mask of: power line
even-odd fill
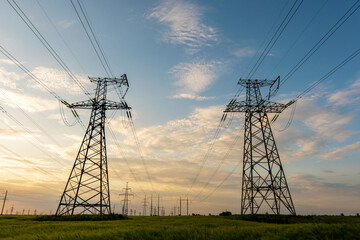
[[[294,16],[303,2],[303,0],[296,6],[299,0],[296,0],[281,23],[265,48],[255,64],[251,70],[246,78],[251,78],[255,73],[266,57],[272,48],[284,31],[287,26]],[[296,9],[293,11],[294,7]],[[290,13],[292,15],[289,17]]]
[[[16,65],[25,73],[32,79],[42,87],[55,98],[60,102],[66,106],[68,107],[69,105],[69,103],[62,98],[46,85],[43,81],[38,78],[27,68],[10,53],[2,46],[0,44],[0,52],[2,53],[10,60]],[[77,110],[71,109],[71,111],[74,116],[82,127],[84,129],[85,127],[76,111]]]
[[[17,107],[20,112],[25,115],[26,118],[28,119],[42,132],[52,141],[58,146],[60,147],[60,144],[47,132],[28,114],[18,105],[12,97],[7,94],[4,90],[0,89],[0,91],[5,97],[8,100]],[[24,125],[22,124],[14,118],[12,119],[18,123],[16,124],[18,124],[22,126]]]
[[[138,138],[134,123],[133,124],[131,112],[129,111],[127,111],[127,115],[129,119],[130,123],[131,130],[135,143],[136,146],[142,162],[144,168],[148,179],[153,190],[154,191],[156,192],[154,187],[153,184],[152,178],[150,176],[145,160],[141,147],[140,142]]]
[[[315,14],[304,28],[300,34],[299,34],[297,38],[293,43],[292,45],[286,52],[282,57],[275,67],[273,69],[268,75],[266,78],[268,78],[283,61],[289,53],[294,47],[301,38],[305,32],[310,26],[316,18],[318,15],[328,2],[328,0],[326,0],[321,6]]]
[[[359,48],[351,54],[345,59],[343,61],[333,68],[321,78],[315,82],[309,87],[300,94],[295,98],[296,100],[301,98],[312,90],[316,87],[322,82],[324,81],[333,74],[349,62],[358,55],[360,54],[360,48]]]
[[[281,86],[290,79],[293,75],[310,57],[328,40],[345,22],[360,8],[360,3],[359,5],[360,0],[357,0],[347,11],[321,38],[303,57],[285,76],[284,79],[280,85]]]
[[[197,193],[193,198],[193,200],[194,200],[199,197],[199,196],[208,186],[217,173],[220,168],[225,161],[228,157],[230,153],[233,149],[240,138],[241,136],[242,131],[244,127],[242,127],[236,137],[233,141],[225,154],[222,158],[215,170],[210,176],[208,180],[204,183],[204,185]]]
[[[101,49],[93,30],[83,9],[79,1],[77,1],[83,15],[83,17],[84,17],[88,27],[89,28],[92,35],[95,40],[95,44],[94,41],[93,39],[92,39],[88,30],[86,27],[84,22],[80,15],[80,14],[75,5],[73,1],[74,0],[70,0],[74,10],[75,10],[76,14],[79,19],[82,26],[97,56],[107,75],[110,77],[112,76],[112,73],[110,69],[108,64],[107,64],[107,60],[102,60],[105,59],[106,59]],[[100,50],[97,49],[95,45],[96,44],[99,48]],[[107,69],[105,65],[107,65],[108,66],[109,70]],[[101,57],[102,55],[103,59]]]
[[[0,143],[0,147],[6,151],[16,156],[18,158],[13,158],[17,161],[25,164],[29,166],[35,170],[36,170],[42,173],[47,175],[51,175],[55,176],[55,175],[44,169],[40,167],[36,166],[36,164],[32,161],[26,159],[16,153],[10,149],[1,144]]]
[[[143,193],[145,193],[145,192],[137,177],[135,172],[134,171],[130,166],[129,162],[125,156],[123,152],[120,144],[113,130],[112,129],[111,125],[109,121],[107,121],[107,126],[110,133],[110,135],[114,141],[117,147],[118,147],[118,151],[119,151],[122,158],[123,159],[124,159],[129,170],[134,179],[140,188]]]
[[[219,123],[212,138],[210,142],[210,145],[202,160],[198,170],[190,186],[187,191],[187,195],[186,193],[187,197],[195,184],[201,172],[213,149],[215,142],[215,141],[218,137],[222,127],[227,128],[230,124],[231,123],[233,118],[233,116],[232,112],[228,121],[229,124],[226,127],[224,124],[227,118],[228,114],[229,113],[223,113],[222,118],[221,118]],[[245,88],[239,88],[238,90],[231,101],[230,102],[236,101],[236,99],[240,96],[244,89]]]
[[[14,117],[1,106],[0,107],[0,111],[3,113],[16,123],[21,126],[24,131],[35,139],[38,143],[42,144],[42,142],[27,128],[22,124]],[[32,141],[26,138],[24,138],[24,139],[40,151],[44,154],[51,158],[51,159],[55,160],[55,162],[59,163],[57,159],[56,161],[51,155],[46,152]],[[4,122],[5,125],[13,131],[16,131],[12,127]]]
[[[301,93],[294,99],[290,101],[287,105],[287,106],[294,105],[289,119],[284,129],[283,129],[279,131],[283,131],[287,129],[290,125],[293,119],[295,113],[296,105],[297,101],[307,94],[328,78],[333,74],[340,69],[358,55],[360,54],[360,48],[359,48],[351,54],[345,59],[333,68],[322,77],[318,80],[316,81],[310,86]],[[275,122],[280,114],[275,114],[275,115],[271,121],[272,125]]]
[[[73,1],[74,0],[70,0],[71,3],[80,21],[82,26],[85,31],[87,36],[90,41],[93,48],[105,71],[109,76],[113,75],[110,67],[106,57],[102,48],[97,39],[94,28],[92,26],[85,9],[82,5],[79,0],[77,0],[77,2],[80,8],[82,15],[84,18],[87,25],[90,30],[90,34],[86,27],[84,22],[80,15],[80,14],[75,5]],[[129,120],[130,127],[134,138],[135,144],[139,153],[141,160],[145,170],[147,176],[153,190],[154,190],[154,186],[147,167],[145,161],[140,145],[140,142],[137,135],[134,123],[133,123],[130,110],[127,110],[126,113]],[[121,101],[123,98],[120,93],[119,97]],[[136,175],[131,171],[134,177]],[[126,159],[127,165],[128,163]],[[93,39],[91,38],[92,35]],[[98,49],[96,47],[97,45]],[[91,32],[91,36],[90,35]]]
[[[85,72],[84,68],[78,59],[75,55],[73,51],[70,47],[69,45],[64,38],[54,23],[51,19],[49,15],[47,13],[45,9],[41,4],[39,0],[36,0],[37,3],[44,14],[52,26],[55,30],[58,35],[72,56],[79,65],[83,72]]]
[[[33,181],[28,178],[24,177],[24,175],[17,173],[9,169],[7,169],[7,172],[13,175],[23,179],[30,182]],[[37,183],[37,185],[38,185],[49,190],[56,192],[58,192],[58,189],[53,188],[48,186],[48,184]]]
[[[249,68],[254,62],[256,57],[260,52],[260,51],[263,47],[265,44],[265,42],[268,37],[275,26],[275,23],[276,25],[278,19],[283,15],[284,9],[285,11],[287,4],[288,6],[289,1],[285,1],[285,3],[282,9],[278,15],[275,19],[275,20],[272,25],[269,29],[266,35],[262,41],[259,47],[249,63],[240,76],[246,75],[245,74],[245,70]]]
[[[139,141],[138,137],[132,117],[131,111],[128,109],[127,108],[126,113],[124,112],[124,116],[122,116],[122,119],[124,127],[126,128],[130,127],[132,133],[136,148],[138,152],[144,168],[148,179],[153,190],[154,192],[155,190],[153,184],[153,182],[148,170],[141,147],[140,141]],[[119,100],[125,103],[126,105],[126,102],[124,101],[123,100],[129,86],[127,83],[127,88],[123,94],[121,91],[121,89],[117,88],[115,88],[115,92],[116,92],[119,98]],[[126,127],[125,119],[128,119],[128,123]]]
[[[48,51],[60,65],[63,69],[75,82],[80,88],[86,94],[89,99],[91,99],[91,95],[77,78],[61,58],[58,54],[49,43],[35,26],[25,13],[16,2],[15,0],[6,0],[9,4],[14,10],[22,20]],[[9,2],[12,1],[13,3]]]
[[[199,202],[203,202],[204,201],[208,198],[216,191],[217,191],[217,189],[221,187],[227,180],[237,169],[241,164],[240,160],[239,163],[233,168],[231,172],[228,173],[228,174],[211,192],[199,201]]]
[[[212,151],[217,138],[218,138],[219,135],[222,128],[227,117],[227,113],[224,113],[220,121],[210,142],[210,145],[205,154],[197,171],[194,178],[193,179],[190,186],[187,191],[187,195],[186,193],[187,197],[194,186],[202,170]]]
[[[88,25],[90,30],[91,30],[92,35],[100,51],[101,55],[102,56],[109,71],[112,77],[114,75],[111,70],[110,65],[104,52],[102,48],[101,44],[99,44],[98,38],[97,38],[95,29],[92,25],[90,18],[87,13],[85,6],[81,1],[77,0],[78,3],[83,14]]]

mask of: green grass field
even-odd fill
[[[246,221],[240,216],[218,217],[220,216],[146,217],[131,217],[125,220],[87,221],[51,221],[37,218],[33,216],[0,216],[0,239],[117,239],[221,239],[227,240],[236,239],[344,239],[348,240],[353,239],[360,239],[360,217],[295,217],[287,224],[280,224],[260,222],[259,221],[273,222],[273,217],[267,217],[255,219],[247,219],[252,221]],[[282,223],[286,217],[280,220]]]

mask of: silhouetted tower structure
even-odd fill
[[[242,185],[241,210],[241,214],[257,214],[260,209],[263,205],[269,207],[274,214],[280,214],[283,207],[291,214],[295,215],[296,213],[279,155],[268,117],[268,113],[281,113],[288,105],[279,103],[271,102],[270,98],[279,87],[280,77],[275,80],[264,80],[240,79],[238,84],[246,88],[246,97],[245,101],[238,101],[236,97],[228,104],[225,112],[245,112],[245,118],[243,160]],[[262,98],[260,87],[266,87],[269,86],[269,93],[266,99]],[[276,86],[274,91],[271,87]]]
[[[147,207],[148,205],[147,206],[148,202],[146,195],[145,196],[145,197],[143,201],[143,216],[146,216]]]
[[[189,216],[189,200],[187,196],[186,200],[187,212],[187,216]]]
[[[0,215],[3,215],[3,213],[6,201],[7,201],[7,192],[9,191],[6,190],[4,197],[2,200],[3,200],[3,202],[1,210],[1,214]]]
[[[160,194],[158,194],[158,199],[157,212],[157,216],[160,216]]]
[[[153,216],[153,196],[151,193],[151,197],[150,210],[150,216]]]
[[[125,193],[119,195],[124,195],[124,199],[122,200],[123,202],[122,213],[123,215],[128,216],[128,207],[129,203],[130,199],[129,201],[129,196],[133,196],[133,194],[128,192],[131,191],[131,188],[128,187],[128,181],[126,184],[126,188],[123,188],[124,192]]]
[[[86,131],[74,164],[57,209],[56,215],[91,214],[97,214],[102,215],[111,213],[109,182],[107,158],[106,147],[105,132],[106,110],[130,109],[122,98],[119,102],[112,101],[107,99],[107,90],[110,85],[120,88],[124,85],[127,89],[121,97],[124,98],[128,88],[128,81],[125,74],[118,78],[90,78],[89,76],[90,81],[97,84],[94,98],[88,100],[66,105],[72,109],[92,109],[89,124]]]

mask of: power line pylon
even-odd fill
[[[123,98],[128,88],[128,81],[125,74],[118,78],[89,78],[90,81],[97,84],[95,95],[93,99],[69,104],[68,107],[72,109],[92,109],[89,124],[86,131],[74,164],[57,209],[56,215],[91,214],[111,214],[109,183],[105,133],[106,110],[130,109],[123,99],[119,102],[112,101],[107,99],[107,90],[108,86],[112,85],[118,90],[124,85],[127,89],[121,97]]]
[[[153,216],[153,196],[151,193],[151,197],[150,210],[150,216]]]
[[[158,199],[157,212],[157,216],[160,216],[160,194],[158,194]]]
[[[3,211],[5,206],[5,204],[7,200],[7,192],[9,191],[6,190],[4,197],[2,200],[3,200],[3,202],[1,210],[1,214],[0,215],[3,215]]]
[[[134,196],[134,194],[128,192],[131,191],[131,188],[128,188],[128,181],[126,184],[126,188],[123,188],[123,189],[125,193],[119,195],[124,195],[124,199],[121,201],[123,201],[122,214],[126,216],[128,216],[128,203],[130,202],[129,197],[130,196]]]
[[[267,114],[270,113],[281,113],[288,105],[272,102],[271,103],[270,98],[279,87],[280,77],[275,80],[264,80],[240,79],[238,84],[246,88],[246,101],[240,101],[233,99],[227,106],[225,112],[245,112],[245,124],[244,139],[243,162],[242,185],[241,214],[257,214],[263,204],[268,206],[274,214],[280,214],[283,205],[290,214],[296,214],[289,188],[285,176],[278,151]],[[268,99],[263,99],[261,95],[260,87],[265,87],[270,85]],[[272,91],[272,87],[276,84],[276,89]]]
[[[146,213],[148,201],[146,195],[145,196],[145,197],[143,201],[143,216],[146,216]]]

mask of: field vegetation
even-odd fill
[[[228,240],[235,239],[347,239],[360,239],[360,217],[340,216],[311,216],[297,217],[264,215],[256,216],[238,216],[195,216],[151,217],[131,217],[125,218],[118,216],[103,219],[96,217],[92,219],[88,217],[79,217],[59,219],[55,217],[15,216],[0,216],[0,239],[72,239],[174,239],[178,240],[205,239],[203,240],[220,239]]]

